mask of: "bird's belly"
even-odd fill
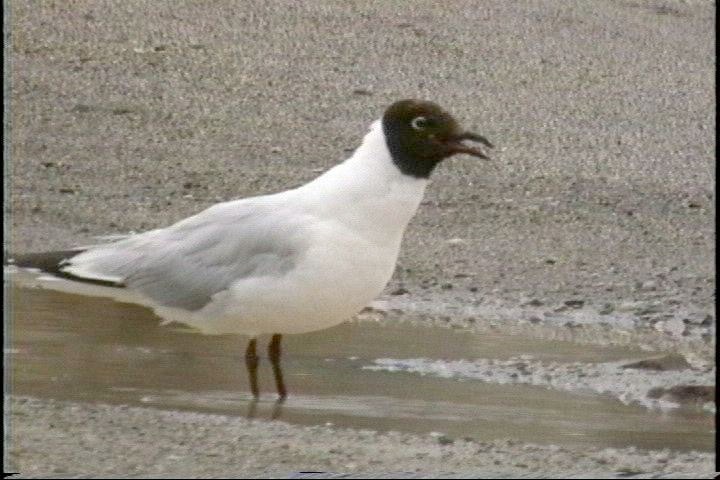
[[[309,251],[293,270],[280,277],[264,277],[240,280],[230,289],[215,296],[212,303],[198,313],[196,322],[189,322],[206,333],[235,333],[249,335],[302,333],[331,327],[351,318],[380,294],[392,275],[397,257],[397,248],[380,248],[368,244],[359,245],[346,242],[333,242]]]

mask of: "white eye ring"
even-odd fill
[[[427,121],[426,117],[422,116],[418,116],[411,121],[411,125],[413,129],[418,130],[423,130],[425,129],[427,125]]]

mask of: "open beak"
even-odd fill
[[[480,149],[464,144],[463,141],[467,140],[480,143],[489,148],[493,148],[493,145],[483,136],[470,132],[463,132],[448,139],[447,144],[452,154],[458,154],[462,153],[485,159],[490,159]]]

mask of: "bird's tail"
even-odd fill
[[[122,285],[117,282],[109,280],[94,278],[88,278],[72,274],[64,269],[70,262],[72,258],[86,251],[83,247],[75,249],[21,254],[10,256],[5,252],[4,265],[41,272],[59,278],[111,287],[121,287]]]

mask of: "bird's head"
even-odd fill
[[[438,163],[453,155],[463,153],[483,159],[489,159],[479,148],[465,144],[465,141],[479,142],[492,149],[492,144],[483,136],[463,130],[452,116],[436,104],[431,102],[409,99],[399,101],[391,105],[385,112],[382,119],[382,125],[388,148],[396,165],[405,174],[420,178],[427,178]]]

